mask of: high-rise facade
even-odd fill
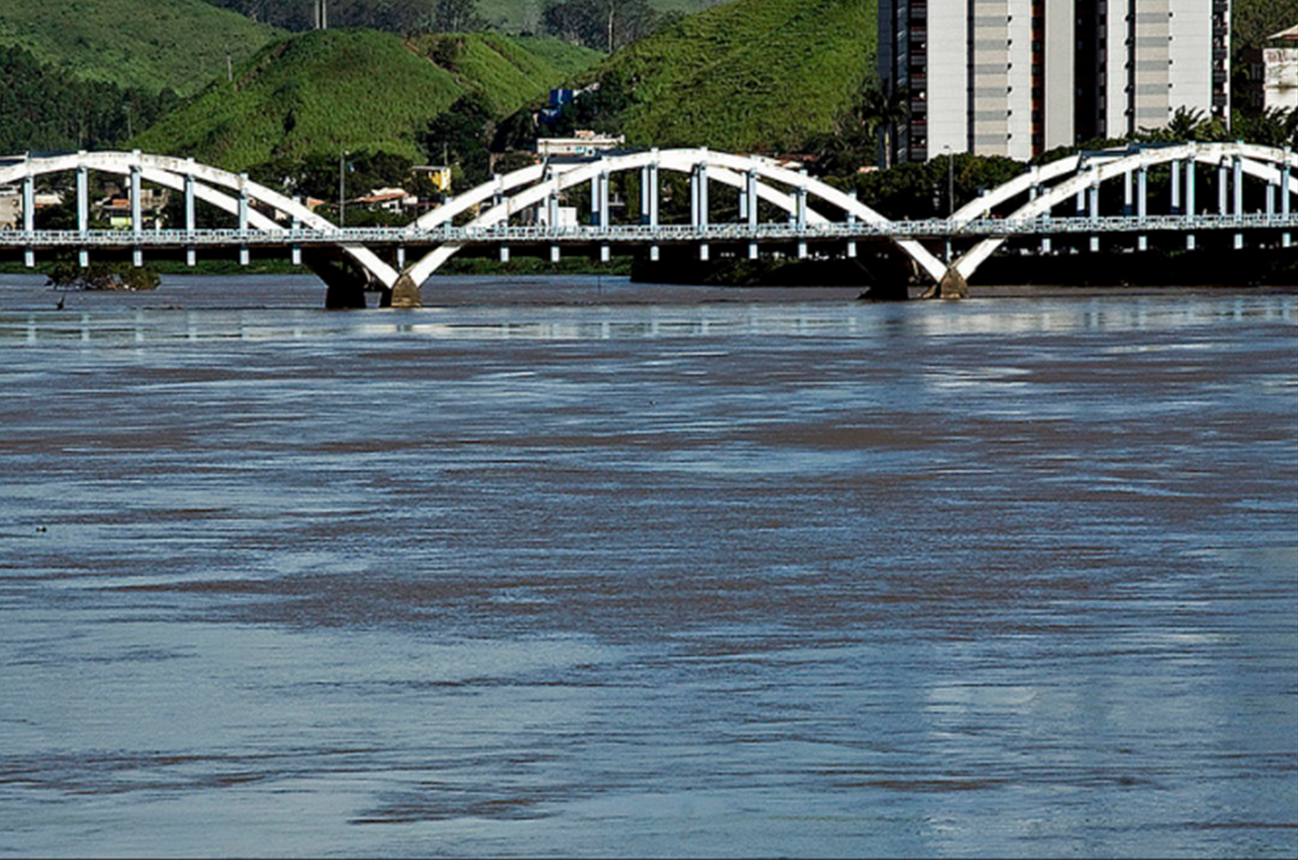
[[[893,133],[894,161],[923,161],[948,152],[1000,155],[1022,160],[1049,149],[1097,137],[1117,137],[1166,125],[1180,107],[1208,115],[1229,117],[1229,0],[879,0],[879,66],[884,91],[901,94],[909,104],[909,118]]]

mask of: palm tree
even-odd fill
[[[869,134],[878,136],[883,155],[883,165],[885,169],[890,167],[893,153],[895,128],[906,122],[909,116],[909,100],[906,94],[893,90],[886,92],[877,86],[869,85],[863,89],[859,105],[860,121]]]
[[[1192,141],[1198,139],[1198,135],[1202,133],[1204,122],[1204,113],[1202,109],[1181,106],[1177,108],[1164,130],[1167,138],[1172,141]]]

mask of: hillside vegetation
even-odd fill
[[[511,113],[527,102],[548,94],[549,89],[603,59],[603,54],[554,40],[529,37],[512,37],[497,33],[485,33],[417,36],[408,41],[408,46],[452,75],[463,91],[479,93],[499,116]]]
[[[243,62],[271,40],[283,36],[283,32],[197,0],[5,0],[0,3],[0,47],[20,46],[41,62],[54,65],[80,79],[105,82],[154,93],[170,88],[183,96],[194,93],[227,70],[227,54],[234,65]]]
[[[798,149],[810,136],[831,131],[858,99],[863,85],[876,80],[876,0],[739,0],[691,16],[614,55],[581,78],[622,91],[629,101],[619,120],[631,143],[661,146],[705,145],[720,149],[769,151]]]
[[[11,45],[0,50],[0,131],[0,153],[9,154],[28,152],[113,148],[131,136],[134,131],[145,127],[176,107],[179,98],[170,89],[157,93],[134,89],[124,89],[113,83],[79,80],[61,67],[38,62],[27,50]]]
[[[275,43],[235,70],[234,81],[219,80],[132,142],[144,150],[191,155],[202,161],[236,171],[279,158],[302,158],[313,154],[363,150],[388,152],[414,160],[421,157],[415,135],[465,94],[476,93],[503,114],[518,108],[526,98],[538,97],[573,71],[598,58],[594,53],[547,44],[540,50],[529,50],[532,41],[493,34],[433,37],[407,42],[391,34],[365,30],[328,30],[303,33]]]

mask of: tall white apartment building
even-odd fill
[[[925,161],[949,151],[1027,159],[1046,150],[1098,137],[1116,137],[1165,125],[1179,108],[1203,111],[1204,115],[1229,116],[1230,0],[879,0],[879,63],[883,89],[905,95],[910,109],[909,119],[894,135],[894,161]]]

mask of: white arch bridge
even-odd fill
[[[702,149],[653,150],[613,155],[575,164],[540,164],[502,175],[457,196],[402,228],[341,228],[295,199],[236,174],[183,158],[132,152],[85,152],[0,164],[0,187],[21,188],[22,227],[0,231],[0,250],[19,254],[33,267],[38,252],[75,250],[83,267],[95,253],[128,253],[141,266],[145,250],[183,252],[192,266],[200,250],[235,249],[245,265],[253,249],[287,253],[299,264],[304,253],[329,284],[332,304],[364,304],[363,289],[382,289],[399,307],[419,304],[420,286],[450,258],[468,247],[509,260],[511,250],[559,259],[564,248],[610,260],[613,249],[637,251],[656,261],[663,247],[687,248],[703,261],[715,255],[757,258],[764,247],[792,256],[856,257],[862,241],[904,256],[915,275],[931,284],[930,296],[959,297],[981,264],[1009,243],[1024,253],[1049,254],[1148,249],[1152,235],[1160,245],[1194,249],[1201,236],[1226,236],[1227,246],[1292,248],[1298,158],[1288,150],[1238,143],[1184,143],[1137,146],[1081,153],[1028,170],[942,219],[893,220],[830,184],[762,159]],[[91,229],[90,173],[125,177],[131,217],[128,230]],[[60,173],[66,187],[75,176],[76,229],[37,229],[37,188],[57,183]],[[143,229],[142,192],[146,184],[183,195],[184,227]],[[618,181],[624,191],[639,190],[639,212],[615,214],[611,190]],[[560,223],[560,202],[579,198],[590,207],[586,224]],[[350,281],[313,264],[330,256],[350,258]],[[198,227],[198,201],[227,220],[220,227]],[[688,177],[688,207],[680,183],[664,194],[663,170]],[[731,189],[733,205],[716,191]]]

